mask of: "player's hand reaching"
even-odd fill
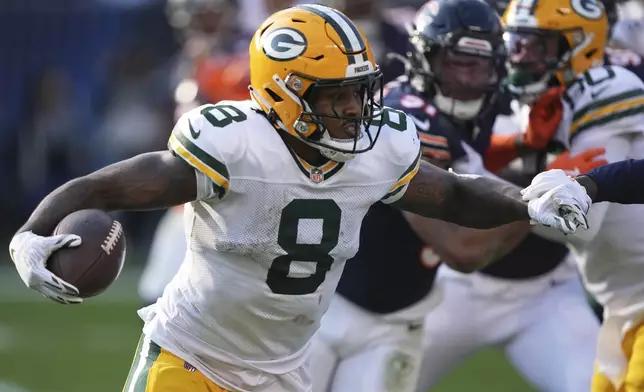
[[[603,166],[609,162],[601,157],[605,152],[605,148],[592,148],[572,157],[568,151],[561,154],[548,166],[547,170],[560,169],[564,171],[567,175],[576,176],[585,173],[596,167]]]
[[[533,220],[546,226],[555,227],[567,234],[574,233],[578,226],[588,229],[586,214],[592,203],[591,199],[587,194],[585,188],[570,177],[562,170],[557,169],[543,172],[537,175],[532,181],[531,185],[521,191],[523,200],[527,202],[530,215]],[[555,213],[554,217],[549,215]]]
[[[554,136],[562,119],[563,113],[563,109],[561,101],[561,94],[565,91],[564,87],[552,87],[535,102],[531,106],[529,116],[529,122],[524,134],[523,146],[531,149],[540,151],[545,149]]]
[[[25,231],[14,236],[10,244],[10,255],[23,282],[30,288],[38,291],[46,297],[61,304],[76,304],[81,303],[82,299],[78,297],[79,292],[77,288],[57,277],[46,268],[46,263],[49,257],[54,251],[66,247],[78,247],[81,243],[81,238],[76,235],[59,235],[47,237],[43,237],[35,234],[30,231]]]

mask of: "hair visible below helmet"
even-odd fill
[[[573,81],[580,74],[603,63],[604,51],[608,36],[608,24],[606,11],[598,0],[571,0],[565,3],[558,0],[512,0],[504,16],[505,28],[506,32],[504,36],[508,53],[509,73],[507,80],[508,87],[522,102],[531,103],[553,85],[564,85]]]
[[[367,151],[373,147],[380,131],[380,126],[373,136],[369,128],[372,121],[378,114],[379,108],[376,103],[382,94],[382,74],[375,62],[367,41],[351,20],[337,10],[321,5],[299,5],[276,13],[268,18],[256,32],[250,45],[251,96],[266,114],[268,119],[278,128],[296,137],[319,150],[325,157],[337,161],[349,160],[359,153]],[[361,116],[346,117],[334,110],[333,114],[316,112],[311,97],[317,88],[352,86],[361,86],[363,109]],[[329,118],[360,122],[359,130],[353,139],[337,139],[332,137],[324,125],[324,118]]]
[[[481,114],[498,92],[504,74],[505,50],[502,37],[502,27],[499,16],[489,4],[480,0],[431,0],[417,12],[410,38],[413,49],[408,56],[408,72],[412,86],[420,92],[433,96],[435,105],[441,112],[462,120],[470,120]]]

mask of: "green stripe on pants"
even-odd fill
[[[161,348],[144,335],[142,337],[137,350],[136,356],[126,382],[123,392],[144,392],[146,388],[148,373],[160,354]]]

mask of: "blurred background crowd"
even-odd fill
[[[2,0],[0,10],[0,79],[0,198],[0,238],[7,240],[46,194],[69,179],[92,171],[107,164],[144,152],[164,148],[177,114],[189,108],[199,90],[202,99],[216,102],[223,99],[246,99],[248,82],[247,47],[253,33],[264,18],[273,12],[298,2],[290,0]],[[322,2],[342,10],[357,22],[369,37],[377,57],[384,63],[385,46],[404,45],[403,25],[424,1],[418,0],[328,0]],[[128,230],[128,236],[145,249],[160,213],[127,213],[120,217]],[[398,70],[386,74],[396,76]]]

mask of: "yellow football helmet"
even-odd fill
[[[350,19],[335,9],[320,5],[300,5],[277,12],[268,18],[256,32],[250,45],[250,59],[251,95],[274,125],[316,148],[327,158],[338,161],[345,161],[372,148],[377,138],[380,126],[373,136],[370,131],[370,124],[379,111],[376,103],[382,94],[382,74],[375,61],[367,40]],[[325,87],[339,87],[360,84],[363,107],[362,116],[348,118],[338,114],[316,113],[313,103],[309,102],[313,89]],[[353,139],[333,139],[323,125],[324,117],[360,122],[360,130]]]
[[[553,85],[565,85],[573,81],[580,74],[603,63],[605,47],[607,43],[609,28],[606,11],[600,0],[512,0],[504,15],[505,32],[504,37],[507,49],[509,66],[507,84],[511,92],[515,94],[523,101],[529,103],[533,101]]]

